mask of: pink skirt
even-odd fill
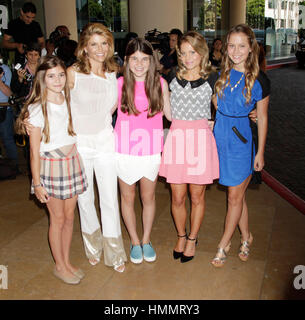
[[[168,134],[166,140],[162,156],[159,175],[165,177],[168,183],[179,184],[187,183],[196,184],[212,184],[214,179],[219,179],[219,163],[217,149],[215,139],[206,119],[205,119],[191,121],[183,120],[173,120]]]

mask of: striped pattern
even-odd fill
[[[88,185],[81,157],[77,151],[75,144],[62,147],[52,151],[42,153],[40,156],[40,181],[48,193],[49,196],[63,200],[71,198],[76,195],[85,192]]]

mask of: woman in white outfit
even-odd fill
[[[123,272],[125,267],[124,262],[127,260],[123,245],[117,196],[117,176],[114,158],[115,142],[112,124],[112,113],[116,109],[117,98],[116,65],[113,58],[114,46],[112,34],[106,27],[99,23],[90,23],[82,30],[77,50],[77,62],[68,69],[68,81],[71,91],[71,104],[74,129],[77,135],[77,148],[83,160],[88,182],[88,190],[81,195],[78,199],[82,233],[85,251],[90,263],[95,266],[99,261],[104,249],[104,263],[108,266],[113,266],[116,271]],[[95,174],[99,195],[99,202],[101,213],[102,231],[94,203],[94,174]]]

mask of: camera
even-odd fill
[[[166,52],[170,51],[169,44],[169,33],[165,32],[163,33],[157,30],[158,29],[154,29],[149,31],[145,34],[145,39],[151,43],[154,49],[155,50],[159,50],[161,54],[165,54]]]
[[[1,57],[0,60],[0,74],[4,73],[4,71],[2,67],[1,67],[3,63],[3,59]]]
[[[14,69],[18,71],[20,69],[21,65],[20,63],[17,63],[14,68]]]

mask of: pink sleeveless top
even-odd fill
[[[143,156],[158,154],[163,150],[163,131],[162,112],[160,112],[153,117],[149,118],[147,117],[148,101],[145,91],[145,81],[139,81],[135,82],[135,107],[140,113],[137,115],[130,115],[121,111],[121,105],[122,89],[124,78],[120,77],[118,80],[118,113],[115,128],[116,148],[116,152],[124,154]],[[164,79],[160,77],[161,86],[163,86]]]

